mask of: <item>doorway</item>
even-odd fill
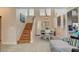
[[[1,43],[1,15],[0,17],[0,45]]]

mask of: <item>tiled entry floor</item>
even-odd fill
[[[31,43],[22,44],[14,45],[2,45],[1,48],[1,52],[50,52],[49,41],[38,39],[40,38],[38,38],[34,39],[35,40]]]

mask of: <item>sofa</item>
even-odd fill
[[[77,47],[71,45],[67,42],[59,39],[57,40],[58,39],[54,40],[50,40],[50,46],[51,52],[74,52],[77,50],[78,51],[79,51]],[[75,51],[74,51],[74,50],[75,50]]]

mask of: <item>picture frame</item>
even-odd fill
[[[25,14],[24,16],[21,12],[20,15],[20,21],[23,23],[25,23]]]

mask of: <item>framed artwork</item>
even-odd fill
[[[25,14],[24,16],[21,12],[20,15],[20,21],[23,23],[25,23]]]

